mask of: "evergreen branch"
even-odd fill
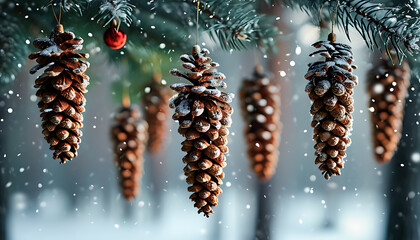
[[[385,7],[381,4],[373,4],[366,0],[359,0],[357,1],[346,1],[343,6],[338,9],[337,16],[349,39],[350,39],[347,24],[355,28],[361,35],[365,41],[368,47],[372,48],[375,46],[381,48],[376,41],[380,40],[387,51],[391,48],[396,49],[398,54],[399,59],[402,55],[406,55],[406,51],[412,52],[420,50],[417,44],[419,40],[418,34],[420,19],[418,16],[412,17],[406,14],[407,8],[403,7],[399,8]],[[403,51],[402,47],[406,48]]]
[[[106,0],[99,6],[98,22],[105,21],[104,26],[106,26],[114,19],[116,19],[119,27],[120,23],[122,22],[126,24],[129,27],[132,21],[132,17],[131,17],[134,6],[134,5],[130,4],[127,0]]]
[[[230,1],[220,0],[208,0],[204,2],[202,11],[210,15],[206,18],[202,18],[202,25],[209,26],[208,30],[213,40],[218,40],[222,48],[226,50],[230,49],[241,50],[257,45],[263,48],[275,47],[275,43],[274,39],[278,36],[278,29],[275,27],[267,28],[266,22],[272,23],[271,19],[264,15],[256,12],[252,1],[242,1],[234,0]]]
[[[355,28],[364,39],[368,47],[372,49],[373,47],[380,48],[384,47],[386,49],[393,48],[397,50],[399,59],[407,53],[417,52],[420,49],[417,43],[420,39],[419,34],[419,27],[420,19],[418,14],[410,14],[414,8],[409,4],[391,7],[387,7],[379,3],[372,3],[368,0],[331,0],[327,2],[320,0],[315,0],[311,1],[305,0],[282,0],[283,3],[291,7],[298,7],[313,17],[314,19],[319,20],[320,10],[323,8],[331,13],[333,12],[338,3],[337,16],[337,23],[343,29],[350,41],[349,26]],[[379,46],[378,41],[380,41],[382,46]]]
[[[82,15],[82,10],[85,8],[83,7],[86,3],[86,1],[78,0],[50,0],[43,6],[45,7],[49,7],[51,4],[56,5],[57,5],[62,9],[67,12],[71,10],[75,11],[76,12],[80,15]]]
[[[219,42],[221,47],[226,50],[232,49],[237,50],[241,50],[258,45],[265,48],[271,47],[275,47],[275,39],[279,33],[277,28],[272,26],[272,19],[262,14],[256,13],[253,1],[229,0],[201,0],[200,9],[201,14],[199,20],[200,29],[205,29],[213,40]],[[172,7],[177,9],[178,16],[188,20],[186,26],[193,26],[195,17],[196,1],[190,0],[186,0],[184,4],[174,1]],[[267,22],[270,22],[271,26],[266,26]]]
[[[19,22],[17,17],[15,17],[8,13],[7,8],[0,8],[0,16],[2,20],[6,23],[0,29],[0,84],[5,84],[9,83],[15,79],[16,75],[21,69],[21,67],[25,64],[27,53],[28,55],[29,50],[21,31]]]

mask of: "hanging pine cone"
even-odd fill
[[[310,111],[313,116],[311,125],[314,129],[314,134],[313,138],[316,143],[314,146],[316,158],[315,164],[320,164],[319,168],[324,175],[325,179],[329,179],[333,175],[340,175],[340,168],[343,168],[344,164],[343,160],[346,156],[345,152],[346,147],[350,145],[351,141],[349,137],[352,125],[353,99],[353,89],[358,82],[357,78],[351,71],[357,67],[352,64],[353,58],[350,45],[335,42],[335,34],[331,33],[328,37],[328,41],[320,41],[313,44],[314,48],[326,48],[313,53],[309,56],[320,55],[326,58],[324,61],[320,61],[310,64],[308,71],[305,77],[309,82],[305,89],[313,103]]]
[[[262,181],[268,180],[274,175],[278,160],[278,149],[280,137],[280,94],[279,89],[266,75],[262,73],[262,68],[258,65],[255,69],[254,74],[251,79],[244,79],[240,91],[240,98],[243,117],[245,121],[245,134],[248,147],[248,156],[251,162],[252,169]]]
[[[114,144],[115,161],[120,171],[121,185],[124,197],[128,200],[135,198],[138,192],[141,176],[143,172],[143,153],[145,149],[145,145],[147,140],[147,124],[143,121],[140,122],[140,110],[136,107],[131,106],[129,107],[122,107],[119,112],[115,117],[115,121],[117,124],[113,127],[111,132]]]
[[[47,142],[51,145],[50,149],[54,150],[53,159],[60,159],[60,165],[77,156],[77,150],[81,141],[82,132],[81,131],[83,118],[82,114],[85,110],[85,99],[84,95],[87,91],[86,88],[89,83],[89,77],[84,73],[90,64],[84,60],[90,55],[76,52],[73,51],[82,49],[83,39],[75,36],[72,32],[63,32],[63,25],[58,25],[51,34],[49,39],[38,39],[34,40],[33,45],[42,51],[29,54],[29,59],[35,59],[38,64],[31,69],[29,73],[33,74],[42,68],[47,67],[42,75],[37,78],[35,82],[35,88],[39,88],[35,95],[41,98],[38,104],[41,112],[43,133]]]
[[[156,79],[152,79],[151,83],[145,88],[145,94],[143,100],[145,108],[145,119],[149,126],[148,130],[149,134],[148,144],[147,150],[150,152],[155,154],[161,152],[164,146],[169,130],[169,124],[168,120],[169,112],[169,108],[168,106],[171,95],[168,87],[161,84]],[[158,77],[155,74],[154,78]]]
[[[368,74],[368,82],[367,89],[371,97],[370,106],[371,110],[372,134],[374,146],[374,153],[377,161],[381,163],[390,161],[401,138],[402,122],[404,111],[405,99],[410,83],[410,68],[407,62],[403,61],[401,65],[393,64],[390,58],[385,53],[381,60],[375,64]]]
[[[193,192],[189,199],[195,202],[194,206],[199,209],[198,213],[203,212],[208,218],[210,213],[214,213],[213,207],[218,204],[218,197],[222,192],[220,187],[224,174],[223,169],[226,165],[226,158],[224,154],[228,152],[227,139],[229,132],[227,128],[231,125],[231,115],[233,111],[229,104],[232,100],[233,95],[220,92],[217,87],[226,88],[226,82],[220,81],[226,77],[214,69],[218,64],[214,62],[208,56],[209,52],[206,48],[201,50],[199,46],[195,45],[192,50],[192,55],[185,54],[180,57],[183,62],[183,67],[191,71],[187,73],[174,69],[170,71],[172,75],[184,78],[192,83],[192,85],[181,83],[171,85],[172,89],[179,93],[170,100],[170,107],[176,109],[172,119],[179,121],[179,127],[178,132],[187,139],[182,144],[182,151],[187,153],[183,160],[186,165],[184,172],[187,177],[186,182],[192,186],[188,187],[188,192]]]

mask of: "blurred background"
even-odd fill
[[[41,133],[39,112],[33,85],[35,78],[27,73],[35,62],[27,62],[9,89],[2,89],[0,103],[0,125],[1,191],[3,210],[3,225],[8,240],[43,239],[185,239],[287,239],[344,239],[418,239],[419,169],[420,156],[419,137],[418,80],[413,79],[407,100],[403,136],[392,163],[380,165],[373,159],[369,105],[365,79],[367,71],[372,67],[371,60],[372,51],[368,51],[362,38],[351,32],[351,42],[337,29],[338,41],[350,44],[353,48],[359,84],[355,89],[355,105],[352,144],[347,150],[346,164],[341,176],[325,181],[314,163],[310,109],[311,103],[303,89],[307,82],[303,77],[307,70],[307,64],[315,60],[307,56],[315,49],[309,46],[320,38],[319,28],[309,24],[306,14],[299,11],[286,11],[281,16],[287,40],[280,43],[279,53],[275,57],[259,54],[267,70],[272,64],[280,66],[273,76],[280,79],[282,104],[281,111],[282,130],[279,162],[275,176],[267,183],[261,184],[250,169],[243,132],[244,125],[236,98],[232,104],[235,109],[229,142],[228,164],[220,198],[214,214],[209,219],[197,214],[186,188],[180,144],[183,139],[177,132],[177,123],[173,122],[168,142],[160,154],[154,156],[146,154],[140,195],[129,203],[120,194],[117,168],[115,167],[110,136],[113,115],[119,106],[113,84],[121,79],[122,71],[130,71],[130,65],[111,61],[108,55],[99,52],[90,58],[91,67],[86,71],[92,80],[88,90],[82,142],[76,159],[62,166],[52,159],[52,154]],[[255,51],[221,51],[205,35],[199,42],[210,50],[210,57],[221,65],[218,70],[227,76],[228,91],[237,94],[243,78],[251,75],[255,64]],[[172,67],[180,68],[179,54],[168,52]],[[180,80],[164,73],[163,78],[169,85]],[[88,46],[90,36],[81,35]],[[142,82],[144,76],[136,76]]]

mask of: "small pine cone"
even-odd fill
[[[351,142],[349,137],[353,122],[351,114],[353,111],[353,89],[358,82],[357,78],[351,71],[357,67],[352,64],[353,58],[351,47],[345,44],[335,42],[335,34],[330,34],[327,41],[320,41],[313,44],[314,48],[326,48],[313,53],[309,56],[318,55],[325,57],[325,61],[320,61],[310,64],[308,71],[305,77],[309,82],[304,90],[309,94],[310,101],[313,101],[310,113],[314,116],[311,125],[314,129],[313,139],[317,143],[314,145],[316,158],[315,164],[320,164],[319,168],[322,172],[327,180],[333,175],[340,175],[340,168],[343,168],[344,164],[343,160],[346,156],[345,151]]]
[[[233,94],[227,94],[217,89],[218,87],[227,88],[226,83],[220,80],[226,79],[224,74],[218,72],[213,68],[220,66],[207,57],[209,51],[203,47],[202,51],[199,46],[195,45],[192,50],[192,55],[185,54],[180,57],[183,62],[183,67],[192,72],[183,72],[176,69],[171,70],[172,75],[181,77],[187,79],[191,84],[180,83],[171,85],[172,89],[178,92],[170,101],[169,106],[176,109],[172,118],[179,121],[179,127],[178,132],[187,139],[182,144],[182,151],[187,153],[183,160],[186,165],[184,172],[187,177],[186,181],[190,185],[187,190],[192,193],[190,199],[195,202],[195,207],[199,209],[198,213],[203,212],[208,218],[210,213],[214,213],[213,207],[218,204],[218,195],[223,192],[220,187],[224,174],[223,169],[226,165],[226,158],[224,154],[228,152],[227,139],[229,132],[227,128],[231,125],[231,115],[233,111],[229,103],[232,102]]]
[[[77,156],[77,150],[81,141],[82,131],[81,132],[83,118],[82,114],[85,110],[84,106],[86,102],[84,95],[87,91],[86,87],[89,85],[89,77],[84,73],[90,64],[84,60],[90,55],[82,53],[78,53],[74,51],[82,49],[83,39],[75,36],[72,32],[63,32],[63,25],[57,25],[55,29],[51,34],[49,39],[38,39],[34,40],[33,45],[41,51],[29,55],[29,59],[35,59],[38,64],[31,69],[29,73],[33,74],[45,67],[44,73],[36,79],[35,86],[38,90],[35,95],[41,98],[38,104],[41,112],[43,133],[47,142],[51,145],[49,149],[54,150],[53,159],[60,159],[60,165]]]
[[[149,137],[147,150],[150,152],[155,154],[161,152],[164,146],[170,126],[168,121],[169,117],[169,109],[168,104],[171,96],[169,88],[166,86],[161,84],[154,80],[152,80],[150,84],[145,89],[145,94],[143,100],[145,108],[145,119],[149,126],[148,130],[149,134]]]
[[[124,197],[128,200],[135,198],[138,193],[138,188],[143,170],[143,155],[147,138],[147,123],[139,120],[141,115],[139,109],[136,107],[131,106],[129,107],[122,107],[118,114],[116,114],[115,119],[116,125],[112,128],[111,133],[114,143],[115,161],[120,172],[121,181],[121,185]]]
[[[281,129],[280,124],[280,94],[278,86],[273,83],[262,71],[261,66],[257,66],[252,79],[244,79],[239,93],[243,117],[245,121],[245,134],[248,147],[248,156],[251,162],[252,168],[259,178],[264,181],[269,180],[275,172],[278,160],[278,149]]]
[[[403,61],[401,65],[394,65],[387,55],[384,54],[381,60],[377,62],[369,72],[367,90],[371,98],[370,104],[372,128],[372,134],[374,146],[374,153],[377,161],[381,163],[390,161],[401,138],[402,122],[404,111],[405,99],[410,83],[410,68],[407,62]]]

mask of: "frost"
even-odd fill
[[[205,93],[209,95],[215,96],[218,97],[221,95],[221,91],[220,91],[216,89],[205,89],[204,92]]]
[[[62,52],[56,44],[53,45],[41,51],[40,54],[42,56],[49,56],[54,53],[60,53]]]
[[[255,109],[253,105],[247,105],[246,108],[248,112],[253,112]]]
[[[173,84],[169,87],[174,88],[181,88],[189,85],[190,84],[182,83],[177,83]]]
[[[258,114],[256,118],[256,119],[259,123],[263,123],[267,121],[266,117],[264,115],[260,114]]]
[[[104,1],[100,6],[99,10],[99,14],[104,16],[106,16],[99,19],[100,20],[104,19],[109,14],[114,16],[110,18],[106,24],[110,23],[114,17],[119,22],[123,22],[127,24],[128,25],[130,25],[132,21],[131,14],[132,9],[133,11],[133,5],[132,5],[125,0],[115,0],[111,1]]]
[[[265,130],[262,134],[262,138],[265,140],[267,140],[271,139],[272,136],[270,132],[266,131]]]
[[[263,107],[267,105],[267,100],[265,99],[261,99],[257,102],[258,106],[259,106]]]
[[[407,47],[416,51],[420,50],[420,48],[418,44],[417,43],[420,39],[420,37],[416,36],[417,37],[413,37],[409,38],[406,42],[406,45]]]
[[[270,115],[274,113],[274,108],[271,106],[267,106],[264,110],[266,114]]]

